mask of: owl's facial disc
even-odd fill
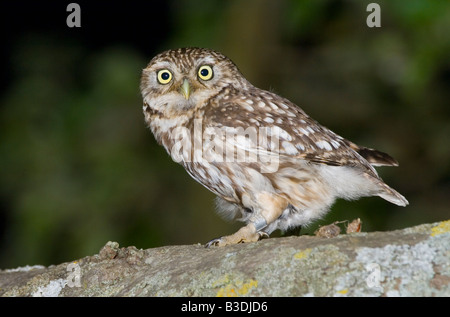
[[[184,78],[183,82],[179,90],[182,95],[183,95],[186,100],[188,100],[191,93],[191,86],[188,79],[186,78]]]

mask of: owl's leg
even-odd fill
[[[249,224],[241,228],[235,233],[231,235],[225,236],[209,241],[205,246],[207,248],[213,246],[223,246],[241,243],[255,242],[260,240],[263,238],[268,237],[267,233],[261,231],[257,231],[255,226],[253,223],[249,223]]]
[[[224,246],[234,244],[252,242],[258,241],[264,238],[268,238],[269,234],[264,231],[267,226],[279,218],[288,204],[286,199],[274,194],[266,193],[262,193],[257,196],[259,204],[257,205],[265,207],[258,207],[259,212],[255,212],[255,214],[247,225],[241,228],[234,234],[216,239],[214,239],[207,243],[205,247],[216,246]]]

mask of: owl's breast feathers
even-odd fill
[[[223,133],[234,129],[236,133],[243,132],[242,136],[227,141],[236,142],[235,147],[242,147],[262,155],[268,153],[279,156],[281,161],[296,159],[312,163],[334,166],[349,166],[356,167],[377,178],[377,174],[371,165],[397,165],[397,161],[385,153],[375,150],[358,146],[336,134],[313,120],[300,108],[289,101],[270,92],[253,87],[245,91],[229,86],[220,90],[215,96],[191,109],[187,109],[183,115],[168,117],[150,107],[144,105],[144,111],[147,121],[158,142],[163,145],[169,153],[176,143],[181,143],[181,137],[184,137],[183,142],[184,150],[190,147],[189,159],[193,158],[196,143],[201,145],[202,151],[205,139],[209,134],[204,131],[214,129]],[[256,140],[251,140],[251,136],[256,136]],[[221,146],[216,144],[216,149]],[[237,144],[243,140],[243,144]],[[182,133],[184,128],[186,133]]]
[[[200,183],[217,195],[230,202],[241,204],[243,193],[264,191],[264,186],[254,184],[267,182],[269,187],[284,195],[298,207],[311,207],[311,203],[322,201],[329,197],[328,205],[332,203],[332,193],[328,192],[323,182],[333,182],[332,186],[345,187],[345,181],[341,184],[339,178],[346,179],[359,184],[359,178],[355,181],[351,172],[333,174],[318,172],[321,166],[349,167],[357,174],[364,176],[368,185],[366,190],[371,192],[378,186],[389,192],[389,196],[397,196],[396,192],[390,193],[390,188],[381,181],[372,165],[396,165],[396,161],[387,154],[374,150],[360,147],[336,134],[309,117],[303,110],[289,101],[274,94],[254,87],[246,90],[239,90],[231,86],[224,88],[213,97],[175,118],[162,117],[157,113],[152,114],[153,125],[150,125],[158,141],[163,145],[174,160],[183,165],[189,174]],[[343,195],[352,200],[362,189],[355,189],[354,193]],[[255,171],[260,174],[262,178],[254,175]],[[239,157],[240,150],[244,157]],[[329,179],[324,181],[324,175]],[[231,152],[231,156],[226,155]]]

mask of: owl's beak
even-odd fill
[[[183,82],[182,86],[180,88],[180,92],[182,93],[186,100],[190,98],[189,97],[191,92],[191,87],[189,83],[188,79],[184,79]]]

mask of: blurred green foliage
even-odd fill
[[[240,225],[225,222],[214,213],[213,195],[189,177],[156,143],[143,121],[139,83],[141,71],[153,56],[146,56],[132,44],[114,43],[101,50],[89,50],[80,42],[61,38],[51,33],[37,33],[30,30],[15,40],[10,60],[13,78],[1,95],[0,122],[0,197],[2,205],[3,232],[0,243],[0,268],[37,264],[52,264],[94,254],[109,240],[142,248],[173,244],[203,243],[215,237],[234,232]],[[411,204],[406,208],[397,207],[377,198],[365,198],[355,202],[337,201],[328,217],[302,232],[313,232],[318,225],[337,220],[362,218],[364,231],[392,229],[450,218],[450,1],[401,0],[377,1],[381,7],[382,28],[367,28],[366,23],[368,1],[299,1],[295,0],[205,1],[170,1],[170,33],[163,45],[152,48],[155,54],[165,49],[186,46],[201,46],[219,50],[232,59],[250,81],[260,88],[272,90],[296,103],[319,122],[352,141],[390,153],[400,162],[399,168],[378,168],[385,181],[406,196]],[[144,32],[143,41],[151,41],[151,31],[139,29]]]

